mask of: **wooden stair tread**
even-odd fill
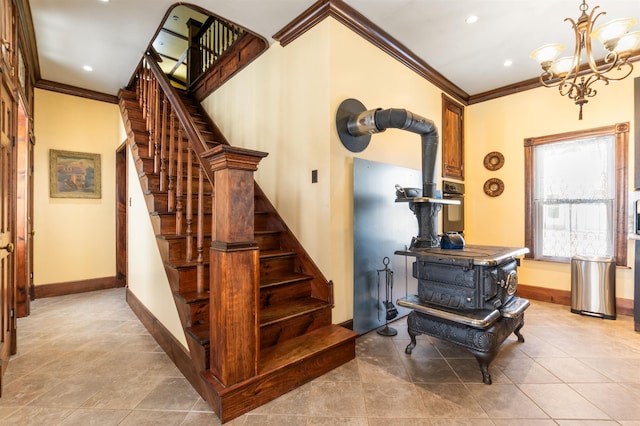
[[[266,229],[262,230],[254,230],[254,235],[261,235],[278,234],[282,232],[283,231],[278,230]]]
[[[172,212],[164,211],[153,211],[149,213],[152,216],[167,216],[171,217],[172,216],[176,216],[177,212],[173,211]],[[202,214],[206,217],[212,216],[213,212],[206,212]],[[183,210],[183,216],[186,216],[186,214]]]
[[[276,250],[261,250],[260,253],[260,258],[263,259],[278,257],[294,256],[297,254],[296,253],[288,250],[278,249]]]
[[[172,233],[170,234],[158,234],[157,233],[156,238],[166,240],[178,240],[185,239],[187,238],[187,234],[178,234]],[[204,239],[206,240],[211,238],[211,234],[204,234]],[[194,232],[191,236],[191,237],[196,238],[196,233]]]
[[[209,291],[204,292],[190,291],[181,291],[176,293],[177,296],[181,298],[184,302],[188,304],[192,303],[207,302],[210,297]]]
[[[198,264],[197,260],[188,261],[184,260],[180,261],[165,261],[164,264],[168,267],[169,267],[177,269],[187,269],[194,268],[198,266]],[[209,259],[207,258],[208,259],[203,259],[203,265],[208,266],[209,264]]]
[[[260,354],[259,369],[260,373],[277,370],[294,362],[299,362],[310,356],[315,355],[319,352],[325,351],[355,339],[358,335],[352,331],[337,325],[328,325],[299,336],[295,337],[268,348],[262,349]]]
[[[282,303],[264,308],[260,312],[260,326],[262,327],[290,318],[307,314],[320,309],[326,308],[332,306],[328,303],[319,299],[309,298],[303,298],[299,299],[294,299],[286,303]]]
[[[280,285],[306,281],[307,280],[313,279],[313,276],[299,273],[295,272],[292,272],[284,274],[278,276],[265,278],[261,276],[262,280],[260,284],[260,288],[268,288],[268,287]]]

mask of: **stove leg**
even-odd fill
[[[410,337],[411,342],[407,346],[405,349],[405,353],[410,355],[415,347],[417,343],[416,340],[416,338],[417,334],[412,332],[411,330],[408,330],[408,333]]]
[[[488,370],[488,365],[482,362],[478,361],[480,366],[481,371],[483,376],[483,383],[490,385],[492,382],[491,376]]]
[[[521,333],[520,332],[521,329],[524,325],[524,321],[522,321],[514,330],[514,334],[517,336],[518,340],[518,342],[523,343],[525,340]]]
[[[475,357],[479,365],[483,378],[483,383],[488,385],[492,384],[492,380],[489,371],[489,365],[494,358],[497,352],[482,352],[473,350],[469,350]]]

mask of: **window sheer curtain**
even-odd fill
[[[554,258],[569,258],[575,255],[614,257],[615,237],[614,229],[615,223],[614,209],[616,189],[615,170],[615,137],[611,135],[602,136],[563,142],[539,145],[535,147],[534,163],[534,197],[536,244],[535,250],[539,256]]]

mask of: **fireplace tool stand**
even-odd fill
[[[378,319],[379,319],[381,299],[380,298],[381,276],[384,276],[385,294],[385,299],[382,303],[385,308],[385,325],[377,330],[377,333],[384,336],[393,336],[397,335],[397,330],[391,327],[389,327],[388,322],[398,316],[398,312],[392,301],[393,297],[393,271],[388,267],[390,260],[388,257],[384,257],[383,262],[384,268],[377,271],[378,299]]]

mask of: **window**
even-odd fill
[[[628,123],[621,123],[613,126],[528,139],[525,140],[525,183],[526,187],[525,206],[525,243],[531,252],[526,257],[544,260],[568,261],[574,255],[614,257],[618,265],[626,265],[627,249],[627,224],[626,217]]]

